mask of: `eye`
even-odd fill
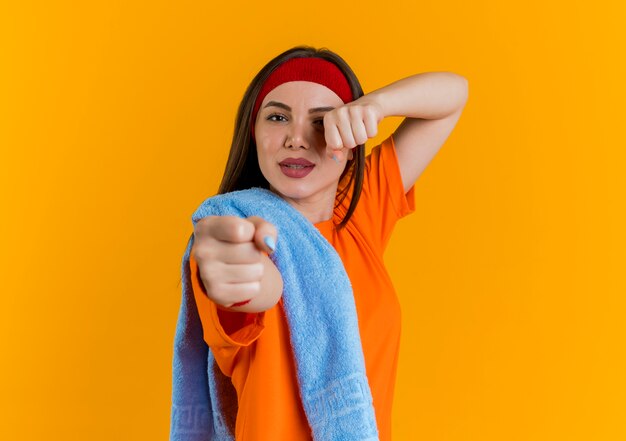
[[[324,127],[324,123],[323,119],[319,119],[314,121],[314,124],[318,124],[320,127]]]
[[[272,114],[267,117],[267,120],[274,121],[278,121],[275,119],[272,118],[281,118],[286,119],[284,115],[278,114]]]

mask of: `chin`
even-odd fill
[[[280,185],[276,186],[271,184],[271,190],[286,198],[295,199],[301,199],[306,198],[312,195],[314,193],[309,189],[297,188],[301,186],[294,186]]]
[[[319,176],[309,180],[310,176],[300,179],[294,179],[282,176],[272,176],[271,180],[266,178],[270,185],[270,190],[280,195],[285,198],[296,200],[302,200],[310,198],[316,195],[321,196],[327,190],[331,183],[324,183],[319,181]]]

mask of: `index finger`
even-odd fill
[[[327,149],[341,149],[343,146],[342,139],[338,128],[336,124],[331,124],[329,120],[329,122],[324,124],[324,132]]]
[[[239,243],[252,241],[254,236],[255,228],[253,224],[245,219],[235,216],[209,216],[198,221],[194,230],[196,234],[201,236],[205,235],[220,241]]]

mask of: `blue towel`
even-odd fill
[[[265,189],[253,188],[210,197],[192,214],[193,224],[208,215],[260,216],[277,227],[278,235],[275,251],[270,256],[282,275],[284,285],[283,301],[291,338],[301,399],[315,441],[346,441],[379,440],[370,388],[367,380],[354,299],[350,282],[338,254],[312,223],[280,197]],[[170,441],[233,440],[237,406],[236,393],[230,379],[222,373],[205,341],[191,286],[189,256],[194,241],[191,234],[182,262],[182,301],[176,329],[173,366],[173,387]]]

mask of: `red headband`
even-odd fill
[[[324,59],[309,57],[307,58],[293,58],[285,62],[276,68],[270,75],[265,82],[255,102],[250,122],[252,139],[254,139],[254,127],[258,110],[265,97],[271,90],[284,83],[292,81],[308,81],[320,84],[328,88],[337,94],[342,100],[344,104],[353,100],[350,84],[345,76],[338,66],[331,62]]]

